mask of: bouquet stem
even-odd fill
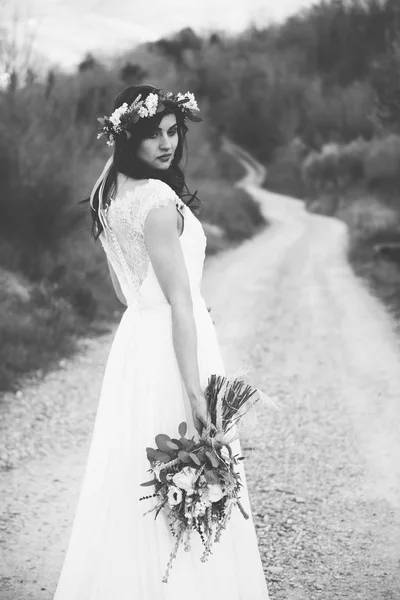
[[[163,584],[168,582],[169,574],[172,564],[173,561],[176,557],[179,547],[184,535],[185,528],[181,527],[178,534],[175,544],[172,551],[171,552],[170,556],[164,576],[162,580]]]

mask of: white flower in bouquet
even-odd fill
[[[208,507],[212,505],[213,500],[211,500],[210,495],[210,489],[213,484],[208,484],[202,477],[202,485],[199,487],[198,492],[200,499],[200,504],[204,504],[204,506]]]
[[[194,509],[194,516],[196,517],[200,516],[204,516],[205,513],[207,508],[209,505],[210,504],[202,501],[199,501],[195,504]]]
[[[192,495],[194,491],[194,486],[197,474],[196,468],[188,467],[184,467],[180,472],[175,474],[172,479],[174,485],[181,489],[185,491],[187,495]]]
[[[216,502],[217,502],[223,498],[225,494],[222,488],[219,484],[209,484],[208,487],[208,498],[211,503]]]
[[[178,488],[174,486],[170,486],[168,492],[168,503],[170,507],[174,506],[178,504],[182,501],[182,491]]]

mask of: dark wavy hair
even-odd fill
[[[197,197],[197,191],[191,195],[186,184],[183,170],[180,165],[183,155],[184,147],[187,154],[186,134],[188,130],[183,113],[179,110],[174,111],[166,109],[152,117],[140,118],[137,123],[131,125],[129,131],[132,135],[128,138],[125,132],[115,135],[115,145],[112,165],[106,180],[103,195],[103,207],[111,193],[117,193],[117,174],[121,173],[132,179],[145,179],[150,178],[162,180],[167,183],[196,216],[200,211],[203,202]],[[164,116],[171,113],[175,114],[178,127],[178,143],[169,169],[163,170],[152,167],[143,161],[136,155],[141,141],[150,135],[158,126]],[[125,103],[129,105],[135,100],[138,94],[142,94],[142,99],[146,99],[148,95],[161,89],[149,84],[129,86],[116,97],[113,110],[115,110]],[[91,211],[92,222],[92,234],[96,240],[103,229],[98,216],[99,192],[99,187],[95,192],[93,200],[94,207]]]

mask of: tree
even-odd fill
[[[388,50],[381,60],[375,62],[372,72],[372,85],[376,94],[376,104],[375,119],[382,127],[400,133],[400,34],[395,40],[390,43]]]
[[[92,70],[98,66],[98,63],[94,56],[93,56],[90,52],[86,54],[84,59],[79,63],[78,67],[78,71],[81,73],[86,72],[84,71]]]
[[[0,1],[0,73],[9,74],[10,79],[9,91],[15,91],[16,87],[22,82],[26,80],[27,74],[32,68],[32,54],[35,35],[33,31],[29,26],[29,21],[26,17],[24,18],[19,8],[10,3],[5,0]]]
[[[123,82],[127,85],[132,85],[137,84],[144,80],[148,75],[147,71],[143,69],[140,65],[133,63],[129,61],[123,65],[123,66],[120,70],[120,77]]]

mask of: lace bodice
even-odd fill
[[[143,304],[162,303],[166,301],[152,268],[145,241],[144,230],[145,221],[151,209],[173,203],[184,217],[184,230],[180,237],[192,291],[199,291],[205,253],[206,239],[201,224],[191,211],[166,183],[155,179],[143,179],[145,180],[130,181],[128,186],[111,201],[104,215],[106,226],[100,236],[101,243],[115,272],[128,303],[139,303]]]

